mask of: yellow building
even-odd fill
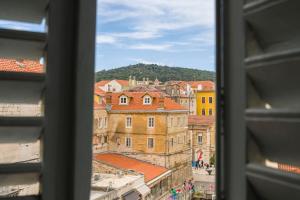
[[[149,162],[172,170],[171,181],[175,187],[183,184],[184,180],[191,177],[191,154],[190,139],[188,131],[188,110],[179,104],[170,99],[160,92],[123,92],[121,93],[107,93],[106,102],[106,106],[109,118],[108,122],[109,148],[108,152],[115,152]]]
[[[196,96],[197,114],[199,116],[213,116],[215,115],[216,105],[216,101],[215,86],[214,82],[210,81],[194,81],[190,83],[194,92]]]

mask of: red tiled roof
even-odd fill
[[[188,120],[188,125],[211,125],[215,123],[215,117],[213,116],[203,116],[193,115],[189,115]]]
[[[196,88],[199,86],[197,85],[202,85],[203,90],[214,90],[215,86],[215,83],[212,81],[189,81],[188,83],[190,84],[192,88]]]
[[[160,98],[164,98],[163,99],[164,110],[169,110],[167,111],[174,110],[187,110],[183,106],[175,102],[165,95],[164,93],[160,92],[123,92],[119,93],[115,93],[111,94],[112,96],[112,110],[142,110],[155,111],[159,109],[160,108],[160,104],[159,102]],[[119,96],[123,94],[127,96],[131,98],[130,99],[128,105],[119,105]],[[143,96],[146,94],[150,95],[153,99],[151,105],[144,105],[143,102]]]
[[[128,157],[123,155],[111,153],[105,153],[103,154],[94,154],[94,159],[98,161],[102,162],[115,167],[127,170],[133,170],[136,172],[144,174],[145,180],[145,182],[148,182],[168,171],[168,169],[163,167],[151,164],[147,162]]]
[[[28,60],[24,59],[18,60],[12,59],[0,58],[0,71],[17,72],[37,73],[43,73],[44,69],[43,65],[38,62],[40,61],[32,60]]]
[[[114,80],[117,81],[120,85],[125,86],[129,86],[129,81],[127,80]]]
[[[103,86],[112,81],[114,80],[101,80],[103,81],[100,81],[96,83],[95,84],[95,85],[97,88]],[[129,81],[127,80],[115,80],[117,82],[121,85],[124,86],[129,86]]]
[[[104,80],[100,81],[96,83],[95,84],[95,88],[97,88],[103,86],[111,81],[109,80]]]
[[[101,96],[105,96],[105,91],[99,88],[98,89],[95,85],[94,92],[95,94]]]

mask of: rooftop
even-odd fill
[[[215,122],[215,116],[203,116],[193,115],[189,115],[188,120],[188,125],[213,125]]]
[[[112,93],[112,110],[116,111],[129,110],[139,110],[156,111],[162,109],[161,103],[162,105],[163,103],[163,110],[171,111],[174,110],[186,111],[186,108],[179,104],[174,101],[165,94],[161,92],[123,92],[119,93]],[[119,105],[119,97],[122,95],[126,95],[129,99],[129,103],[125,105]],[[143,102],[143,98],[146,94],[152,97],[152,103],[149,105],[145,105]]]
[[[140,173],[144,175],[145,181],[146,183],[163,174],[167,172],[168,170],[169,169],[156,165],[143,161],[128,157],[120,154],[108,153],[104,153],[102,154],[94,154],[94,160],[99,161],[114,167],[125,170],[132,170],[136,172]]]
[[[30,60],[22,59],[18,60],[12,59],[0,58],[0,71],[17,72],[37,73],[43,73],[44,69],[43,65],[38,62],[40,61],[34,60]]]
[[[212,81],[189,81],[188,83],[190,84],[192,88],[196,88],[197,90],[199,84],[200,85],[202,86],[202,90],[214,90],[215,88],[215,83]]]

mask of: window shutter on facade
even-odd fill
[[[231,1],[217,1],[218,32],[218,56],[217,60],[218,72],[218,132],[219,132],[217,141],[218,147],[217,153],[218,157],[218,175],[217,182],[219,199],[241,200],[246,199],[252,200],[260,199],[269,200],[300,199],[300,174],[286,172],[266,165],[266,160],[300,167],[299,156],[300,148],[299,144],[300,118],[300,67],[300,26],[298,22],[300,15],[300,2],[291,0],[231,0]]]
[[[91,147],[92,141],[92,125],[94,66],[96,1],[90,0],[81,0],[77,1],[69,0],[2,0],[0,4],[0,19],[12,21],[41,24],[44,19],[47,25],[47,32],[35,32],[0,28],[0,57],[4,58],[37,60],[44,58],[45,67],[44,72],[40,73],[10,72],[0,71],[0,103],[14,104],[18,103],[33,104],[41,101],[41,116],[0,116],[0,143],[17,143],[41,141],[40,148],[40,161],[32,162],[0,163],[0,186],[39,183],[39,192],[30,196],[4,197],[6,199],[32,200],[37,199],[49,200],[84,199],[89,199],[92,151]]]

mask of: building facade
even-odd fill
[[[210,81],[192,81],[194,82],[189,82],[196,97],[196,101],[197,113],[198,116],[213,116],[215,115],[216,107],[215,109],[216,103],[215,86],[214,82]]]
[[[137,159],[146,161],[170,169],[172,173],[171,177],[173,186],[180,186],[187,178],[192,176],[191,169],[191,156],[190,139],[188,131],[188,110],[168,97],[164,94],[160,92],[123,92],[121,93],[108,93],[106,99],[106,106],[108,109],[109,120],[108,130],[109,140],[108,151],[120,153]]]
[[[215,153],[215,117],[213,116],[189,116],[188,125],[192,141],[191,140],[192,156],[193,161],[201,160],[205,163],[210,163],[212,157],[214,157]]]

